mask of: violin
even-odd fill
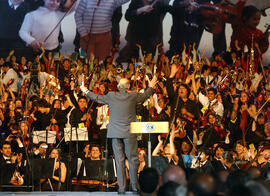
[[[182,120],[179,118],[177,118],[176,121],[177,125],[174,131],[175,131],[175,137],[182,139],[183,138],[187,135],[186,134],[185,126],[187,123],[186,121]]]
[[[23,177],[21,176],[19,171],[18,164],[15,168],[15,170],[11,179],[10,182],[12,185],[19,186],[23,185],[24,181]]]
[[[15,81],[12,77],[12,80],[11,78],[5,86],[5,88],[9,88],[14,82]]]
[[[59,125],[55,123],[53,123],[51,122],[50,126],[49,126],[51,131],[55,131],[58,139],[59,137]],[[55,109],[54,113],[52,115],[51,119],[54,119],[57,111],[57,109]]]
[[[222,32],[224,24],[226,23],[230,23],[234,20],[237,15],[237,10],[236,5],[229,4],[227,3],[222,3],[222,2],[217,4],[205,3],[198,6],[200,10],[200,12],[204,18],[203,22],[206,30],[214,34],[218,34]]]

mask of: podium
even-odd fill
[[[167,121],[163,121],[159,122],[131,122],[130,127],[130,133],[133,134],[138,134],[147,133],[149,134],[148,147],[148,167],[151,167],[151,156],[152,158],[151,145],[150,134],[153,133],[168,133],[169,131],[169,122]]]

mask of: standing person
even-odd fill
[[[41,49],[43,46],[46,51],[51,51],[55,52],[59,51],[59,43],[58,38],[60,31],[61,25],[57,25],[65,14],[65,12],[60,11],[59,8],[60,4],[60,0],[44,0],[44,6],[40,7],[36,10],[29,13],[25,16],[23,23],[19,32],[20,37],[26,42],[26,44],[30,46],[35,50]],[[67,0],[66,5],[65,3],[65,8],[68,9],[73,6],[74,0]],[[49,36],[50,32],[52,34]],[[56,27],[54,31],[53,29]]]
[[[118,86],[120,92],[110,92],[105,95],[97,95],[90,91],[85,87],[81,85],[81,90],[91,99],[99,103],[104,104],[108,104],[110,111],[110,121],[108,127],[108,132],[107,137],[112,138],[112,142],[113,150],[116,162],[117,176],[118,183],[119,187],[118,194],[125,194],[126,181],[125,168],[125,157],[127,157],[129,165],[129,174],[131,182],[132,190],[133,192],[137,192],[137,178],[138,164],[137,143],[136,136],[129,133],[130,123],[136,121],[136,103],[143,102],[153,94],[155,90],[153,89],[158,81],[155,76],[152,81],[149,82],[149,88],[142,94],[134,92],[128,92],[130,84],[128,79],[124,78],[120,80]]]
[[[163,19],[166,13],[169,9],[168,1],[159,1],[156,3],[152,0],[132,0],[126,12],[125,17],[128,22],[129,22],[125,39],[127,40],[126,46],[120,51],[119,56],[117,60],[119,63],[124,62],[129,62],[132,57],[138,57],[139,52],[138,51],[137,44],[141,45],[142,49],[146,51],[146,53],[150,53],[154,54],[157,45],[163,42]]]
[[[174,0],[173,5],[174,10],[173,18],[173,22],[170,33],[171,37],[169,41],[170,47],[168,53],[167,51],[167,56],[172,57],[173,55],[182,53],[184,48],[184,44],[187,46],[195,44],[196,49],[198,48],[202,37],[205,26],[203,22],[204,18],[200,11],[199,7],[204,4],[212,2],[212,3],[216,4],[221,2],[221,0],[195,0],[197,1],[191,0]],[[226,49],[225,26],[224,26],[221,33],[217,34],[218,35],[213,35],[214,54],[219,54]]]
[[[250,52],[252,48],[252,45],[255,52],[254,57],[255,62],[261,60],[261,54],[265,53],[268,49],[269,45],[269,32],[264,33],[259,29],[256,27],[259,25],[261,17],[261,13],[256,7],[252,6],[248,6],[244,7],[246,0],[240,0],[237,4],[238,11],[236,19],[234,20],[232,24],[232,28],[233,32],[232,33],[230,47],[235,50],[240,50],[244,51],[244,47],[247,46]],[[256,72],[257,70],[257,65],[255,68]],[[252,35],[253,37],[253,44],[252,41]]]
[[[104,60],[106,56],[110,55],[110,51],[112,44],[112,38],[111,34],[112,24],[112,17],[115,9],[125,3],[129,1],[129,0],[81,0],[75,12],[75,20],[80,37],[80,45],[86,52],[88,57],[92,53],[101,60]]]
[[[28,11],[28,7],[26,2],[23,1],[25,0],[1,0],[0,3],[0,19],[1,17],[0,24],[1,28],[0,29],[0,56],[3,56],[1,57],[7,56],[9,51],[14,49],[17,55],[21,55],[22,54],[20,49],[25,49],[24,43],[23,42],[20,38],[18,34],[25,15]]]

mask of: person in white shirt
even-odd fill
[[[18,80],[18,76],[17,72],[13,69],[11,63],[7,62],[5,63],[4,64],[2,68],[4,72],[6,72],[5,76],[3,77],[2,82],[5,85],[9,85],[9,86],[13,93],[17,93],[18,91],[18,86],[17,88]]]
[[[212,109],[218,116],[222,118],[223,117],[224,109],[223,104],[219,102],[218,101],[216,98],[217,90],[214,88],[209,88],[207,92],[207,96],[204,95],[200,92],[198,96],[199,97],[199,101],[207,110],[211,110]]]
[[[107,105],[102,105],[102,106],[97,108],[97,113],[96,124],[100,126],[99,136],[100,140],[100,144],[102,148],[103,146],[105,150],[106,146],[106,140],[107,142],[107,151],[109,156],[112,155],[112,148],[111,139],[109,138],[107,138],[107,126],[109,123],[109,106]]]
[[[31,46],[35,50],[41,49],[43,46],[45,50],[53,51],[57,49],[59,45],[58,37],[60,32],[61,24],[57,25],[61,20],[65,14],[65,12],[60,12],[59,8],[61,0],[44,0],[44,6],[40,7],[36,10],[29,13],[25,16],[23,23],[19,32],[19,37],[26,42],[26,44]],[[67,9],[73,5],[75,0],[68,0],[64,7]]]
[[[102,106],[97,109],[98,111],[97,110],[97,115],[96,124],[101,126],[100,129],[101,130],[107,129],[107,126],[109,122],[109,117],[108,113],[109,109],[108,105],[104,105]]]

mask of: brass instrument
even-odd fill
[[[120,66],[119,68],[118,66],[117,71],[118,74],[123,72],[122,68]]]

